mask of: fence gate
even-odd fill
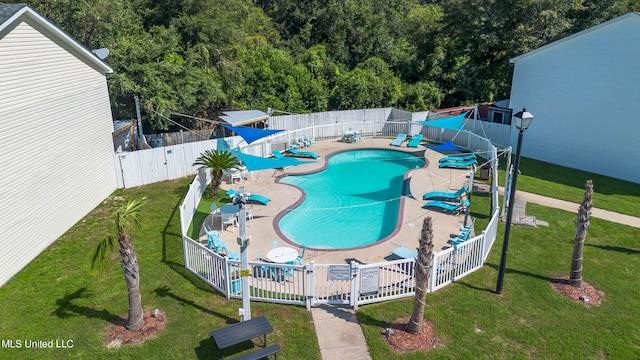
[[[356,271],[356,265],[353,261],[351,264],[317,264],[310,262],[308,270],[308,292],[311,307],[320,304],[352,305],[355,300],[353,297]]]

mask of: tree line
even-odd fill
[[[509,97],[512,68],[509,59],[566,36],[640,8],[640,0],[444,0],[436,1],[401,0],[34,0],[29,5],[90,49],[109,48],[110,54],[106,61],[115,71],[107,77],[114,119],[135,118],[134,95],[139,96],[143,111],[145,127],[151,130],[171,129],[171,111],[203,118],[212,118],[223,110],[271,108],[294,113],[390,106],[412,111],[505,99]],[[187,127],[206,128],[207,123],[180,117],[179,122]]]

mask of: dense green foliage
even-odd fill
[[[553,41],[628,12],[640,9],[640,0],[508,0],[449,0],[445,1],[393,0],[298,1],[294,0],[35,0],[29,4],[89,48],[107,47],[112,54],[105,60],[115,69],[108,79],[115,118],[134,118],[133,95],[140,96],[147,127],[166,130],[171,124],[164,117],[172,111],[210,118],[224,109],[277,109],[290,112],[314,112],[339,109],[394,106],[412,111],[509,98],[512,69],[509,59]],[[179,119],[184,125],[194,127],[187,120]]]

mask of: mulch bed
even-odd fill
[[[111,348],[114,347],[120,347],[124,345],[136,345],[141,344],[150,339],[154,338],[159,333],[166,329],[166,314],[160,311],[157,317],[153,317],[153,311],[144,311],[144,319],[145,323],[139,331],[128,331],[125,326],[127,322],[126,318],[118,318],[112,324],[108,326],[105,332],[106,345]]]
[[[563,275],[556,275],[551,281],[550,285],[554,290],[574,302],[582,304],[587,307],[597,306],[601,305],[605,294],[587,282],[583,280],[581,287],[575,287],[569,284],[569,276]]]
[[[405,331],[406,324],[408,324],[410,317],[405,317],[397,319],[386,326],[393,330],[393,334],[389,336],[386,335],[386,329],[383,329],[381,334],[394,352],[397,353],[404,353],[422,350],[423,351],[427,351],[441,345],[435,334],[435,327],[432,322],[425,320],[423,322],[422,330],[420,334],[415,335]]]

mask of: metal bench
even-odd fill
[[[249,320],[237,323],[221,328],[210,331],[209,336],[214,339],[221,352],[221,359],[224,359],[224,349],[243,342],[248,341],[259,336],[263,336],[263,348],[255,352],[261,351],[268,352],[276,349],[274,346],[266,347],[266,334],[273,332],[273,327],[263,315]],[[263,357],[280,352],[280,347],[277,345],[277,351],[261,356]],[[268,351],[263,349],[271,349]],[[252,358],[251,356],[246,359]]]
[[[262,359],[270,355],[275,355],[275,358],[277,358],[277,353],[281,351],[280,345],[276,344],[269,345],[271,346],[260,348],[253,352],[251,352],[235,358],[232,360],[255,360]]]

